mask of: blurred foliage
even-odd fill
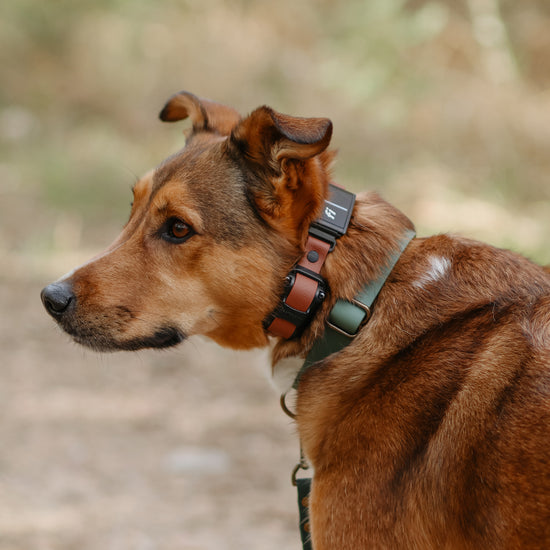
[[[305,116],[329,116],[335,124],[334,146],[341,150],[334,177],[353,189],[376,188],[415,220],[421,233],[456,231],[516,249],[549,263],[550,223],[550,4],[545,0],[382,0],[318,1],[216,0],[109,0],[53,1],[20,0],[0,5],[0,252],[33,253],[82,246],[99,247],[125,220],[134,179],[183,144],[180,125],[163,125],[155,119],[166,98],[181,88],[233,105],[244,113],[265,102],[282,111]]]

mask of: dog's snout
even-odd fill
[[[58,319],[61,316],[68,310],[70,305],[74,304],[75,298],[71,284],[67,282],[57,282],[49,285],[44,288],[41,293],[41,298],[44,305],[49,314]]]

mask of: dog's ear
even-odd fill
[[[189,117],[192,123],[194,132],[203,131],[213,131],[223,135],[229,135],[241,118],[238,112],[232,108],[210,100],[199,98],[193,94],[185,91],[181,91],[170,98],[160,113],[159,117],[162,121],[169,122],[173,122],[185,119]]]
[[[305,160],[319,154],[326,149],[330,141],[332,133],[332,124],[330,120],[325,118],[307,118],[295,117],[279,113],[268,107],[264,106],[257,109],[239,123],[232,132],[232,140],[248,159],[261,165],[267,162],[278,172],[280,165],[284,159]]]
[[[235,127],[231,135],[229,146],[247,162],[251,169],[258,177],[251,179],[250,189],[259,213],[271,225],[283,231],[291,238],[301,239],[303,232],[318,215],[327,192],[329,179],[329,168],[333,155],[325,151],[330,142],[332,131],[332,122],[326,118],[308,118],[294,117],[278,113],[270,108],[264,106],[255,110]]]

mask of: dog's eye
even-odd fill
[[[190,226],[180,219],[176,218],[173,218],[167,221],[165,233],[164,231],[162,235],[167,241],[177,244],[183,242],[193,234],[193,230]]]

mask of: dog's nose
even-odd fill
[[[66,312],[71,304],[74,304],[75,298],[72,288],[72,285],[66,282],[57,282],[49,285],[44,288],[41,293],[41,298],[44,305],[49,314],[56,318],[58,318]]]

